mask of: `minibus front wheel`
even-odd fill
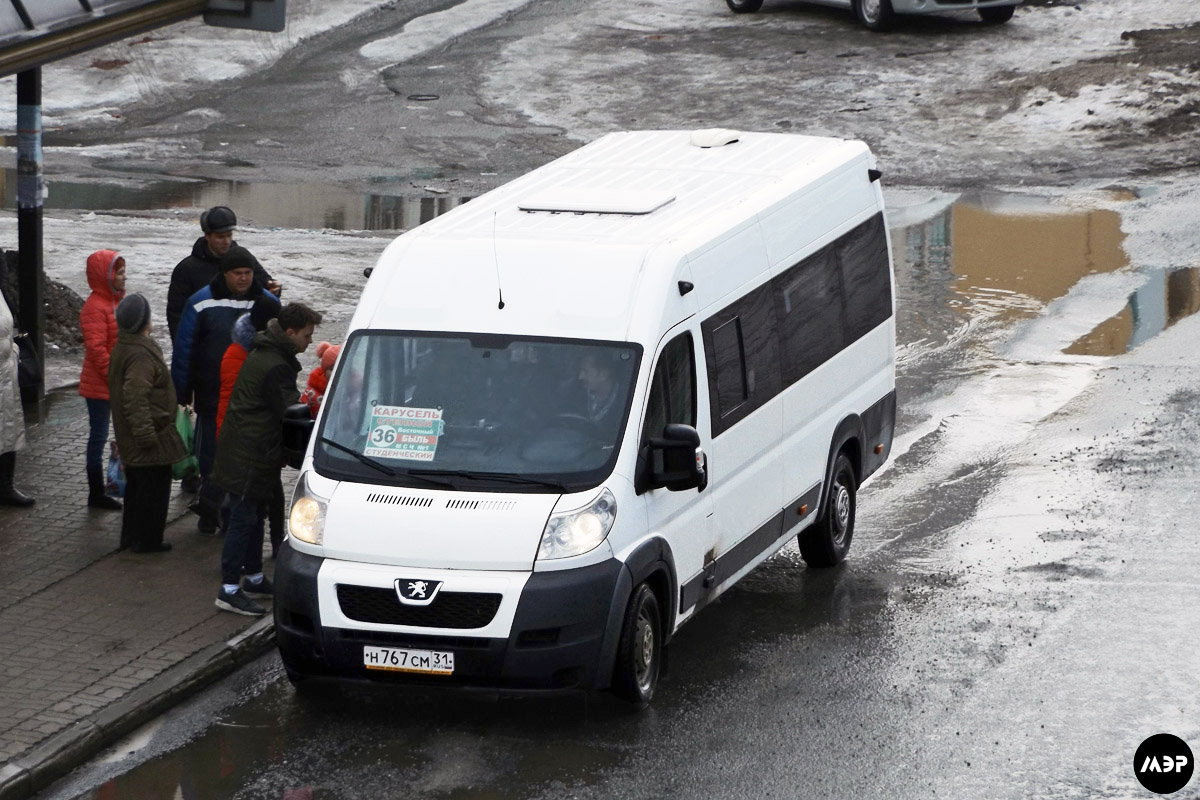
[[[853,465],[848,456],[843,451],[836,458],[828,499],[822,517],[799,534],[798,542],[802,557],[810,567],[832,567],[842,562],[848,553],[853,535],[856,507],[857,482]]]
[[[614,667],[612,691],[619,698],[640,707],[648,704],[653,697],[660,673],[663,655],[663,641],[662,620],[656,595],[648,584],[642,583],[634,591],[626,609]]]

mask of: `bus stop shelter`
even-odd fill
[[[42,65],[202,14],[209,25],[277,32],[285,30],[286,0],[0,0],[0,76],[17,75],[17,192],[19,283],[15,321],[18,329],[30,336],[40,363],[44,363],[44,330],[42,213],[44,197],[42,133]],[[27,405],[39,405],[44,395],[44,378],[40,373],[33,384],[22,388],[22,401]]]

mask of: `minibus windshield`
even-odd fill
[[[458,490],[544,492],[580,491],[601,482],[613,469],[624,430],[642,349],[631,343],[448,333],[361,331],[352,335],[341,355],[333,384],[324,399],[325,409],[313,453],[317,471],[337,479],[428,488],[441,485]]]

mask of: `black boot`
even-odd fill
[[[121,510],[123,506],[120,502],[106,494],[106,487],[102,468],[98,465],[88,465],[87,470],[87,475],[89,490],[87,505],[90,507],[109,510]]]
[[[34,506],[35,500],[25,495],[15,488],[13,484],[15,465],[15,450],[0,454],[0,505],[8,505],[20,507]]]

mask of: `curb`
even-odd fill
[[[268,615],[233,638],[207,647],[166,670],[142,686],[83,720],[54,735],[0,767],[0,800],[26,800],[127,734],[268,650],[274,641],[274,625],[272,616]]]

